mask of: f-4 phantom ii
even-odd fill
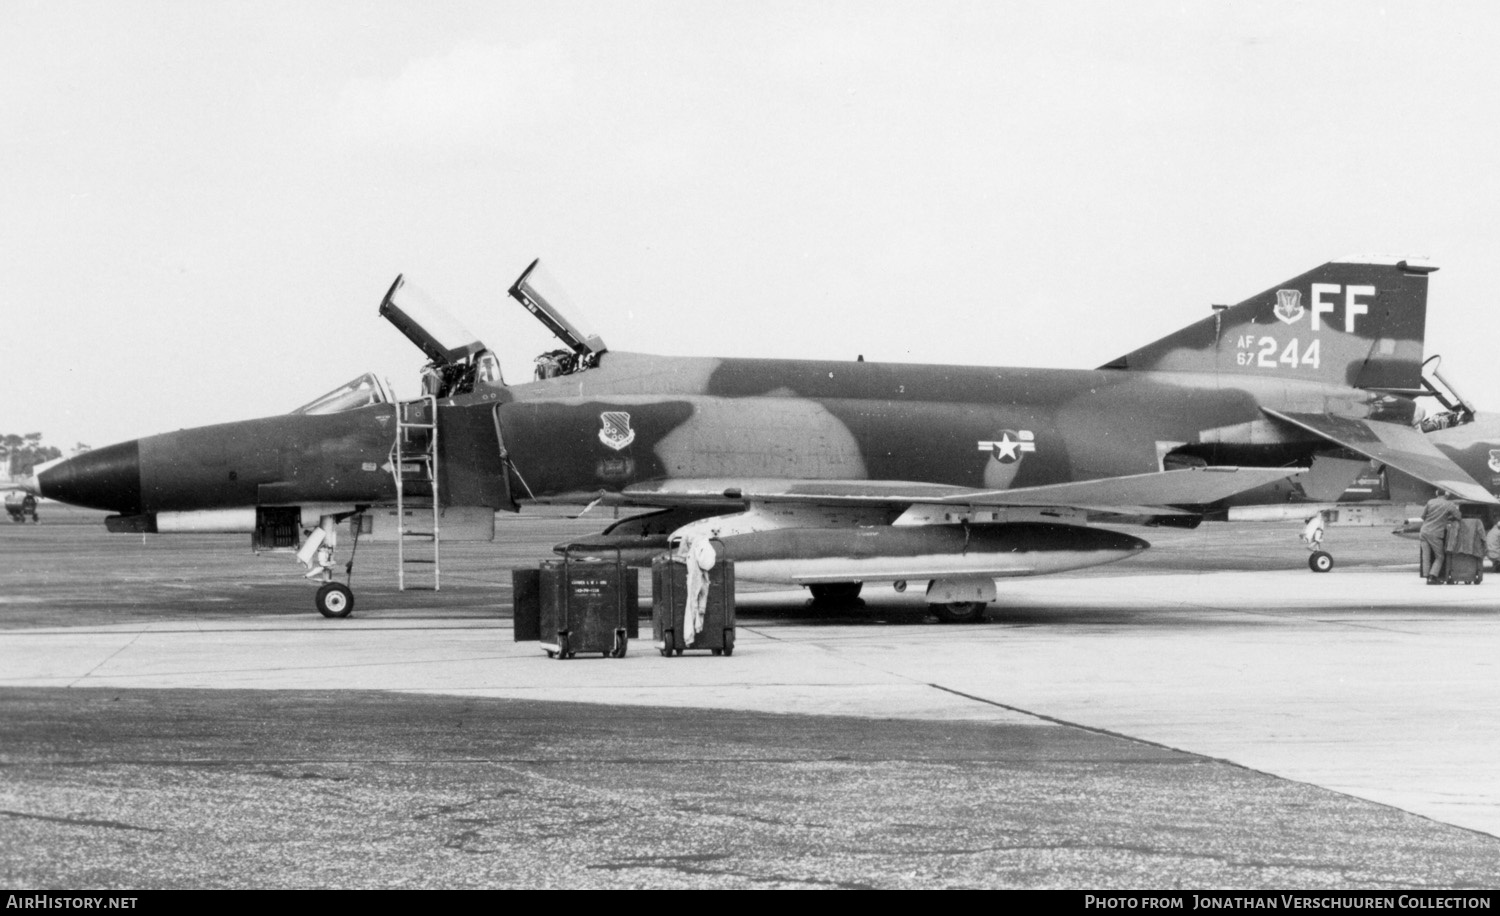
[[[152,532],[249,531],[253,545],[295,547],[321,586],[316,607],[329,617],[352,610],[353,594],[334,579],[331,547],[344,520],[355,534],[424,540],[493,536],[494,512],[529,503],[595,504],[642,509],[571,548],[621,554],[636,562],[698,538],[715,538],[745,578],[807,585],[817,601],[853,600],[864,583],[922,584],[931,609],[944,621],[977,620],[997,595],[997,578],[1044,574],[1122,560],[1148,547],[1146,540],[1097,524],[1123,522],[1189,527],[1247,505],[1311,515],[1328,507],[1374,466],[1418,503],[1439,487],[1477,505],[1500,502],[1417,427],[1420,397],[1441,393],[1421,370],[1429,264],[1415,260],[1352,258],[1326,263],[1092,370],[977,367],[866,362],[662,357],[615,351],[573,321],[534,262],[508,291],[565,344],[538,359],[534,379],[507,385],[494,356],[456,323],[434,311],[398,276],[379,309],[428,356],[423,398],[397,403],[375,376],[366,376],[287,415],[173,432],[109,446],[39,469],[33,489],[57,500],[111,511],[109,530]]]

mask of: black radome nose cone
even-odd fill
[[[124,516],[141,512],[141,471],[138,441],[133,440],[89,451],[66,460],[37,475],[38,487],[43,496],[73,505],[118,512]]]

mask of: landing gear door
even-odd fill
[[[441,367],[462,361],[484,350],[483,344],[444,309],[416,288],[406,283],[403,276],[398,276],[380,304],[379,313],[388,320],[426,355],[433,365]]]

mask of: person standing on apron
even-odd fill
[[[1421,574],[1426,577],[1428,584],[1438,584],[1443,571],[1446,542],[1446,529],[1449,523],[1458,521],[1461,517],[1459,505],[1450,498],[1450,494],[1443,490],[1439,490],[1424,508],[1420,532],[1421,548]]]

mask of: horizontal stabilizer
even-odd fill
[[[1285,413],[1262,407],[1268,415],[1319,435],[1343,447],[1382,463],[1429,485],[1449,490],[1463,499],[1493,505],[1500,504],[1486,489],[1449,458],[1443,454],[1417,429],[1399,424],[1327,414],[1303,413]]]

